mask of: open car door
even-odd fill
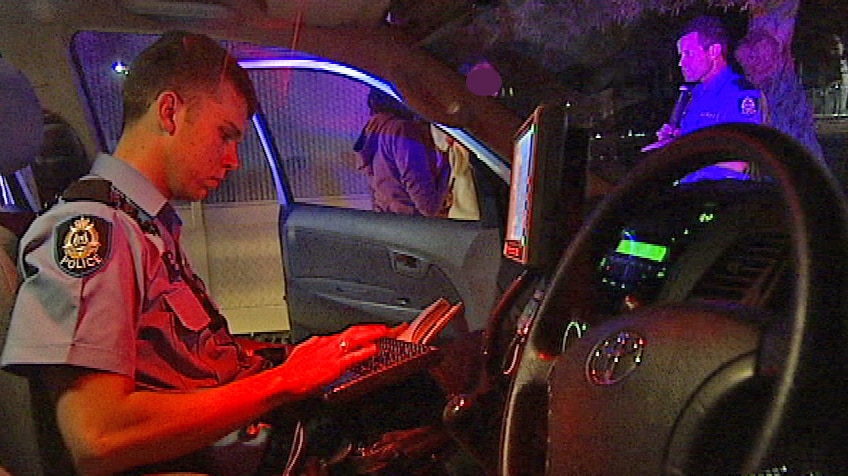
[[[331,333],[354,323],[379,322],[394,324],[409,321],[440,296],[465,305],[465,320],[456,324],[471,330],[482,329],[499,292],[498,279],[501,263],[504,205],[508,192],[508,168],[501,159],[462,130],[442,129],[465,154],[478,214],[463,219],[435,218],[373,212],[366,174],[356,168],[357,158],[353,146],[368,117],[366,98],[370,89],[375,87],[394,94],[390,86],[376,78],[344,66],[313,59],[317,62],[303,68],[293,63],[243,62],[260,85],[267,81],[285,81],[285,87],[262,99],[263,112],[255,121],[272,163],[278,164],[277,184],[280,201],[280,238],[286,287],[286,301],[293,340],[297,341],[313,334]]]

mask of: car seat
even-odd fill
[[[39,152],[43,139],[43,120],[42,111],[33,87],[21,72],[5,60],[0,57],[0,174],[4,178],[3,185],[27,186],[16,181],[24,175],[19,173],[30,166]],[[5,471],[14,476],[39,476],[43,474],[37,443],[37,433],[31,405],[28,380],[0,369],[0,419],[3,423],[0,432],[0,472]],[[15,264],[21,223],[34,211],[15,203],[13,194],[0,194],[2,203],[0,210],[0,350],[4,345],[11,312],[20,280]],[[3,189],[8,190],[15,188],[11,186]],[[23,213],[29,214],[21,220]]]

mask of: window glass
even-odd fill
[[[342,76],[321,71],[279,69],[258,69],[249,71],[255,84],[271,136],[275,138],[280,159],[295,201],[352,208],[371,209],[367,178],[356,167],[356,155],[353,146],[368,115],[365,99],[368,93],[369,86]]]

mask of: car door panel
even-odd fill
[[[491,305],[497,295],[497,276],[500,263],[500,231],[496,228],[485,228],[481,223],[386,214],[305,204],[293,204],[281,213],[281,233],[291,325],[294,339],[298,340],[309,334],[334,332],[356,322],[380,322],[395,324],[411,320],[424,308],[441,296],[453,302],[463,301],[466,308],[466,324],[471,329],[483,329]]]

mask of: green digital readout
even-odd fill
[[[616,252],[630,256],[633,256],[658,262],[662,262],[665,258],[668,252],[668,248],[665,246],[624,239],[620,241],[616,249]]]

